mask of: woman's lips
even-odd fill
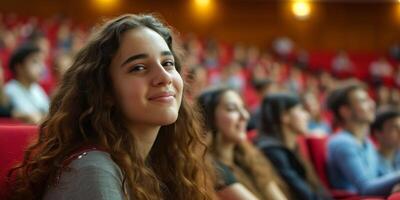
[[[162,93],[161,93],[154,95],[149,98],[150,101],[162,102],[167,103],[174,101],[175,97],[175,94],[171,92],[164,92]]]

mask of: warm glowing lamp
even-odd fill
[[[112,10],[116,7],[117,7],[120,2],[118,1],[120,0],[92,0],[93,3],[96,8],[101,11],[108,11]]]
[[[292,10],[296,17],[300,19],[304,19],[308,17],[309,16],[311,11],[310,5],[311,4],[307,2],[303,0],[304,1],[299,1],[293,2],[292,6]]]
[[[215,4],[214,0],[192,0],[192,8],[194,12],[193,13],[200,23],[201,22],[207,22],[215,13]]]
[[[196,7],[197,5],[199,8],[203,8],[205,9],[211,5],[211,0],[195,0]]]

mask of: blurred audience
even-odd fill
[[[310,135],[320,136],[323,135],[327,135],[331,134],[332,131],[330,125],[323,119],[321,105],[316,94],[313,91],[310,90],[306,91],[302,94],[302,102],[305,109],[309,114],[310,118],[308,122],[308,129],[307,133]]]
[[[43,70],[43,58],[41,54],[40,49],[32,44],[24,44],[24,45],[15,50],[10,59],[9,67],[14,76],[14,78],[5,85],[5,92],[9,99],[16,113],[15,117],[25,122],[38,124],[43,119],[48,112],[49,108],[49,101],[48,97],[40,85],[38,84],[40,76]]]
[[[53,65],[54,77],[57,81],[58,82],[62,77],[67,70],[72,66],[73,58],[71,55],[65,52],[59,52],[58,55],[55,56]]]
[[[374,195],[389,196],[394,185],[400,182],[400,172],[392,173],[379,177],[379,164],[378,154],[376,149],[369,137],[369,128],[375,117],[375,103],[370,97],[363,85],[351,83],[335,90],[331,94],[328,99],[330,108],[331,108],[336,118],[340,123],[342,130],[331,137],[328,143],[328,173],[330,182],[334,188],[356,193],[362,195]]]
[[[4,86],[5,82],[4,78],[3,69],[0,61],[0,117],[11,117],[12,107],[11,101],[10,103],[8,96],[5,93]]]
[[[373,137],[374,137],[378,147],[378,164],[379,162],[378,171],[378,175],[383,176],[394,172],[400,170],[400,111],[393,108],[386,108],[377,114],[374,122],[371,127]]]
[[[392,76],[393,70],[393,68],[386,58],[382,56],[379,59],[372,62],[369,67],[369,71],[372,78],[376,81],[382,80],[383,78],[387,78],[391,76]]]
[[[373,122],[375,107],[379,110],[389,107],[394,112],[400,108],[400,84],[399,43],[387,48],[389,55],[377,54],[357,57],[360,52],[341,50],[337,52],[329,52],[328,57],[315,57],[316,50],[298,48],[293,40],[287,37],[279,37],[267,48],[241,43],[228,44],[212,38],[202,38],[192,34],[184,34],[178,41],[184,45],[184,67],[187,97],[194,101],[208,86],[221,86],[235,89],[219,92],[220,100],[215,105],[215,113],[223,113],[225,100],[238,107],[228,112],[228,106],[225,114],[240,116],[237,122],[239,131],[225,135],[228,122],[221,122],[212,141],[212,148],[228,187],[220,188],[220,197],[243,199],[261,198],[284,199],[298,198],[311,199],[320,199],[329,198],[324,189],[320,187],[319,182],[307,160],[300,155],[294,138],[307,136],[331,137],[328,149],[329,173],[333,187],[363,194],[388,194],[394,181],[400,182],[392,173],[399,173],[394,155],[396,131],[396,118],[379,120],[382,115],[378,114],[372,130],[379,147],[378,152],[369,139],[368,127]],[[82,26],[63,16],[43,19],[33,16],[29,17],[0,13],[0,117],[15,118],[28,123],[39,123],[48,112],[48,97],[53,93],[66,70],[72,65],[73,58],[85,43],[91,27]],[[349,81],[360,80],[369,85],[369,92],[376,102],[376,106],[363,88],[347,91],[345,95],[336,99],[331,112],[327,109],[326,100],[329,95],[328,103],[332,108],[332,93],[335,89],[347,86]],[[246,125],[249,133],[256,137],[256,142],[264,152],[259,152],[245,140],[245,132],[241,128]],[[219,154],[228,152],[235,155],[234,159],[227,160]],[[268,159],[257,161],[252,157],[259,158],[264,153]],[[233,140],[229,134],[239,134],[237,140]],[[276,196],[266,194],[271,190],[276,190]],[[216,126],[217,122],[207,122],[207,126]],[[276,106],[265,108],[277,99]],[[265,166],[262,173],[255,165]],[[291,93],[289,95],[275,95],[279,92]],[[247,113],[245,108],[251,112],[250,120]],[[383,175],[388,170],[390,175]],[[227,145],[226,138],[231,139]],[[338,134],[332,130],[339,130]],[[265,184],[269,187],[260,187]],[[334,121],[332,115],[336,116]]]
[[[265,97],[262,103],[261,110],[261,124],[260,135],[256,141],[257,146],[261,149],[264,154],[272,163],[282,178],[288,185],[292,195],[298,199],[331,199],[328,193],[322,186],[311,165],[303,156],[299,154],[300,150],[297,141],[299,134],[307,134],[307,122],[309,117],[307,113],[303,108],[301,104],[300,99],[295,96],[285,93],[281,94],[273,94]]]
[[[287,192],[285,183],[278,177],[269,161],[263,158],[262,154],[247,140],[246,133],[246,127],[249,115],[241,98],[238,93],[231,89],[219,88],[207,91],[201,94],[198,101],[204,116],[205,125],[210,135],[210,151],[220,165],[226,166],[232,171],[239,183],[242,184],[256,196],[260,199],[266,200],[271,199],[277,200],[290,199]]]
[[[350,59],[347,53],[348,52],[341,50],[343,51],[339,51],[337,55],[333,58],[332,63],[332,71],[336,74],[338,75],[342,74],[351,73],[354,69],[355,67],[353,63]]]

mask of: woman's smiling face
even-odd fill
[[[152,125],[161,126],[171,124],[177,120],[178,114],[182,99],[183,81],[179,73],[175,67],[175,59],[165,40],[156,32],[148,28],[140,27],[128,31],[124,33],[121,39],[120,46],[115,56],[113,57],[110,68],[110,73],[115,96],[115,102],[123,114],[129,126],[145,126]]]

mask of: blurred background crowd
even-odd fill
[[[365,0],[341,1],[329,0],[311,1],[225,0],[161,1],[127,0],[67,1],[55,3],[49,0],[0,2],[0,125],[24,123],[39,124],[48,112],[49,102],[58,82],[74,61],[74,57],[85,43],[93,28],[101,19],[128,12],[151,12],[159,14],[176,30],[176,41],[182,48],[186,97],[195,102],[199,95],[211,87],[228,87],[237,92],[243,100],[245,109],[250,113],[246,130],[248,139],[252,140],[258,137],[261,128],[260,115],[263,99],[273,94],[286,93],[296,96],[308,116],[307,129],[304,133],[306,137],[311,136],[328,137],[342,128],[327,104],[327,99],[330,93],[339,87],[351,84],[361,84],[367,93],[375,103],[374,112],[400,109],[400,3],[396,1],[371,1]]]

